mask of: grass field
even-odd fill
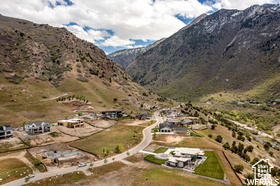
[[[134,155],[132,155],[130,156],[125,158],[125,160],[130,162],[135,163],[140,161],[141,160]]]
[[[109,163],[109,164],[98,167],[96,167],[90,170],[93,174],[92,176],[95,178],[106,174],[113,171],[116,171],[122,168],[123,167],[128,166],[123,163],[118,161],[115,162],[111,163]]]
[[[123,124],[122,121],[119,121],[118,124],[106,130],[88,137],[87,138],[72,142],[69,143],[69,145],[82,149],[86,151],[91,152],[96,154],[100,157],[109,156],[116,154],[115,149],[118,144],[120,148],[121,153],[122,152],[128,149],[129,149],[139,143],[142,139],[142,131],[144,127],[136,126],[128,126]],[[106,153],[109,152],[108,154]]]
[[[223,180],[224,178],[224,171],[218,158],[219,158],[215,151],[206,151],[205,154],[206,157],[207,155],[207,158],[204,163],[199,165],[195,170],[195,174],[197,174],[210,177],[219,179]]]
[[[154,157],[156,156],[149,154],[151,155],[147,155],[144,159],[145,160],[159,165],[163,164],[168,160],[158,159]]]
[[[167,151],[168,149],[169,148],[165,148],[161,147],[162,148],[158,148],[158,149],[153,152],[155,153],[163,153]]]
[[[25,164],[21,161],[17,159],[6,159],[0,161],[0,178],[4,179],[3,180],[0,184],[2,184],[18,179],[26,176],[33,173],[32,169],[30,168]]]
[[[73,184],[78,181],[86,177],[86,176],[82,171],[78,171],[78,172],[69,173],[62,175],[61,175],[50,177],[47,179],[38,180],[27,184],[25,185],[30,186],[44,185],[53,186],[65,184]]]
[[[156,168],[148,170],[147,170],[140,176],[136,179],[132,185],[178,185],[199,186],[211,186],[226,185],[221,183],[206,179],[198,177],[193,175],[189,175],[172,170],[164,168]]]

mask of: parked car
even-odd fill
[[[79,167],[84,167],[88,164],[84,163],[82,163],[77,166]]]

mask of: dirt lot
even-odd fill
[[[54,127],[52,127],[51,130],[51,132],[35,135],[27,135],[26,132],[20,132],[16,131],[15,134],[15,135],[20,137],[21,139],[27,143],[30,143],[31,146],[43,145],[48,144],[60,142],[67,142],[72,141],[78,139],[77,137],[73,137],[68,135],[66,135],[62,133]],[[49,134],[53,132],[57,132],[58,134],[58,136],[57,137],[53,137]]]
[[[91,123],[92,125],[97,127],[100,128],[107,128],[117,123],[115,122],[117,121],[111,120],[97,120],[95,121],[94,121]]]
[[[129,120],[129,123],[128,123],[124,125],[133,126],[142,126],[144,124],[149,124],[150,122],[151,121],[137,120]]]
[[[58,165],[56,165],[52,164],[50,159],[49,158],[45,159],[43,159],[41,153],[44,152],[50,151],[63,152],[77,151],[81,152],[81,151],[70,146],[66,144],[60,143],[56,143],[54,144],[53,144],[41,147],[36,147],[29,150],[31,154],[41,161],[46,165],[50,167],[54,167]],[[58,158],[58,159],[60,163],[60,167],[67,167],[71,166],[71,163],[74,162],[76,166],[79,163],[88,163],[92,162],[97,158],[93,155],[88,153],[82,152],[85,156],[74,158]]]
[[[68,128],[64,126],[56,126],[54,127],[60,130],[58,131],[62,131],[64,133],[68,134],[72,136],[82,137],[83,136],[88,136],[102,130],[102,129],[91,126],[92,125],[85,124],[85,127],[77,128]]]
[[[23,148],[26,146],[16,137],[12,137],[14,138],[5,139],[1,139],[0,142],[0,150],[6,150],[10,149],[8,150],[14,149]]]

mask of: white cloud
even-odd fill
[[[224,8],[227,9],[237,9],[242,10],[247,8],[253,5],[273,4],[278,2],[279,4],[279,0],[233,0],[235,1],[229,0],[217,0],[215,4],[212,6],[218,9]]]
[[[117,36],[113,36],[103,42],[102,44],[101,42],[101,45],[106,46],[111,46],[116,47],[123,46],[127,46],[135,44],[135,41],[132,41],[128,39],[121,39]]]
[[[80,26],[78,25],[72,25],[68,26],[63,26],[68,30],[74,34],[78,37],[82,39],[86,40],[95,44],[98,44],[98,41],[103,40],[107,39],[105,38],[112,36],[105,30],[96,30],[90,29],[86,31]]]
[[[218,0],[211,4],[209,0],[201,3],[197,0],[117,0],[119,1],[105,0],[100,1],[94,0],[72,0],[73,5],[68,7],[66,2],[62,0],[10,0],[0,5],[0,13],[4,15],[14,17],[26,19],[38,23],[45,23],[54,26],[66,25],[73,21],[78,24],[66,28],[79,37],[99,45],[110,46],[132,46],[136,43],[132,40],[156,40],[169,36],[186,25],[175,16],[179,15],[185,18],[193,18],[210,11],[214,9],[227,8],[232,8],[243,9],[254,4],[274,3],[280,0]],[[103,30],[112,30],[114,34],[111,36],[108,32]],[[86,27],[94,28],[86,31],[81,28]],[[61,6],[56,6],[56,2],[60,2]],[[50,4],[55,7],[50,7]]]

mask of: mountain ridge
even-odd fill
[[[164,41],[165,38],[163,38],[147,46],[134,48],[130,49],[123,49],[112,53],[107,55],[108,58],[117,63],[117,64],[125,69],[137,56],[141,54],[154,47],[163,41]]]
[[[263,82],[263,80],[271,78],[279,73],[279,46],[280,36],[278,28],[280,27],[279,16],[280,18],[280,10],[279,5],[267,5],[261,6],[255,5],[242,11],[238,10],[227,10],[223,9],[204,17],[196,23],[186,27],[180,30],[152,49],[138,56],[130,65],[126,70],[133,80],[139,83],[149,89],[152,89],[159,93],[172,98],[185,100],[221,91],[228,91],[239,90],[244,91],[252,88],[257,84]],[[279,95],[278,89],[276,91],[275,96]]]

